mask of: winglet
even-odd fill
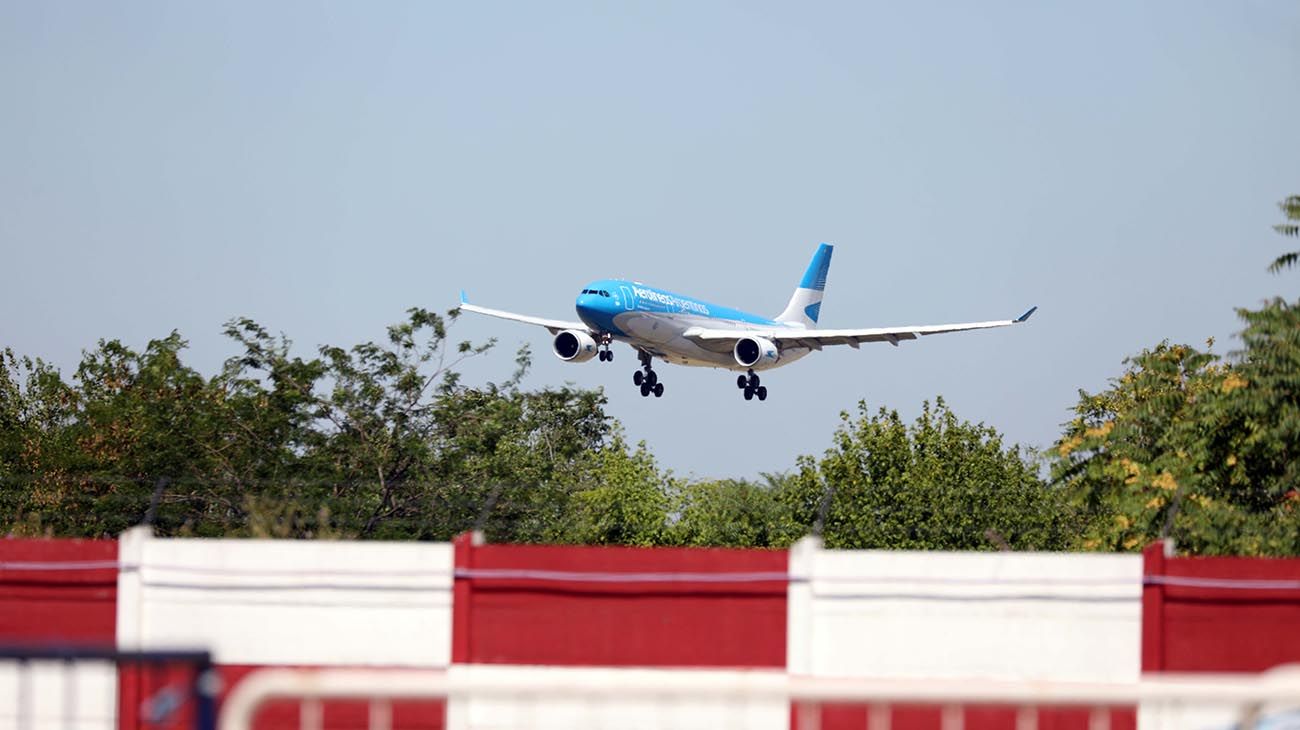
[[[468,302],[466,294],[463,288],[460,292],[460,304],[467,304]]]
[[[1026,321],[1034,314],[1038,307],[1032,307],[1022,315],[1014,320],[1017,323],[1022,323]]]

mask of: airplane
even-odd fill
[[[546,328],[554,337],[551,349],[562,361],[580,363],[596,357],[602,362],[613,361],[612,342],[627,342],[637,353],[641,366],[632,377],[642,396],[662,397],[665,388],[652,366],[653,360],[682,365],[720,368],[741,372],[736,381],[746,400],[766,400],[768,392],[758,373],[788,364],[830,345],[847,345],[856,349],[865,342],[887,342],[896,347],[903,341],[943,333],[1003,327],[1026,322],[1038,307],[1034,306],[1016,319],[952,324],[855,329],[817,329],[833,248],[829,243],[820,244],[784,311],[770,319],[652,287],[637,281],[606,279],[591,282],[577,295],[576,308],[580,321],[553,320],[471,305],[462,290],[459,309]]]

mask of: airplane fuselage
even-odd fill
[[[698,342],[682,336],[693,327],[735,329],[740,336],[747,331],[776,328],[800,329],[798,325],[789,324],[627,280],[605,279],[592,282],[577,297],[576,310],[581,321],[594,331],[605,333],[655,357],[674,364],[723,368],[742,372],[750,369],[736,362],[729,342]],[[810,352],[807,348],[788,347],[781,350],[779,359],[769,364],[755,364],[754,370],[772,369],[796,360]]]

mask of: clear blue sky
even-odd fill
[[[770,400],[746,404],[726,371],[661,367],[665,398],[642,400],[630,381],[635,360],[625,347],[614,364],[565,365],[552,357],[545,331],[485,318],[461,319],[456,338],[500,338],[501,349],[466,369],[470,382],[506,377],[516,345],[530,341],[537,355],[528,388],[565,383],[606,388],[610,412],[677,474],[746,476],[793,467],[797,455],[827,449],[840,412],[861,399],[915,416],[923,400],[941,393],[961,417],[994,425],[1015,442],[1044,447],[1055,439],[1079,388],[1100,389],[1126,356],[1166,338],[1232,350],[1236,307],[1298,290],[1300,273],[1272,277],[1263,269],[1289,242],[1269,229],[1281,217],[1274,203],[1300,189],[1300,2],[588,3],[9,2],[0,6],[0,342],[68,369],[101,337],[140,346],[177,328],[190,342],[189,362],[210,375],[236,350],[219,335],[224,320],[246,315],[290,336],[305,356],[318,346],[376,339],[411,306],[450,309],[462,287],[483,305],[568,319],[577,290],[592,278],[624,276],[762,314],[780,311],[819,240],[837,245],[821,319],[824,327],[904,325],[1013,317],[1035,303],[1041,308],[1028,327],[824,352],[766,376]]]

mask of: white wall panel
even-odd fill
[[[207,648],[220,664],[444,666],[450,663],[453,548],[446,543],[195,539],[157,539],[139,527],[122,535],[120,549],[123,567],[119,581],[118,643],[122,649]]]
[[[24,664],[14,661],[2,661],[0,665],[0,730],[113,730],[116,726],[117,694],[118,690],[116,669],[111,663],[82,661],[71,664],[55,661],[35,661]]]
[[[452,697],[448,704],[447,730],[502,730],[525,727],[534,730],[570,730],[574,728],[635,728],[642,730],[717,730],[724,728],[742,728],[758,730],[788,730],[790,723],[789,704],[783,700],[757,699],[741,697],[713,700],[675,700],[666,696],[644,699],[553,698],[521,695],[517,697],[490,698],[480,697]],[[453,665],[449,670],[452,674],[472,675],[510,680],[515,677],[524,685],[529,677],[544,675],[551,681],[560,678],[570,687],[579,688],[592,683],[592,679],[615,677],[630,688],[643,685],[658,675],[688,673],[700,677],[738,676],[777,673],[770,670],[721,670],[540,667],[479,665]]]
[[[790,560],[791,583],[788,631],[788,665],[791,672],[827,676],[898,678],[980,677],[994,679],[1045,679],[1069,681],[1134,681],[1140,673],[1142,563],[1138,555],[1023,553],[965,553],[823,550],[816,539],[806,539],[792,548]]]

